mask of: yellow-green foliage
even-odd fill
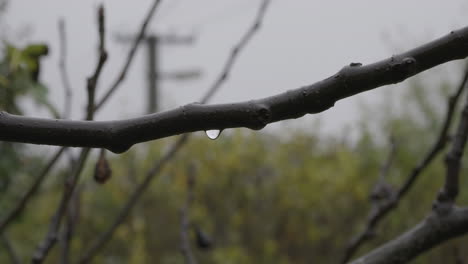
[[[369,208],[368,194],[378,176],[379,167],[388,152],[386,145],[376,143],[372,137],[364,132],[359,140],[352,144],[324,138],[311,133],[297,132],[286,139],[273,135],[236,130],[221,135],[219,139],[213,141],[204,136],[193,136],[190,141],[157,177],[124,224],[118,229],[109,245],[97,258],[96,263],[184,263],[180,250],[180,209],[184,204],[187,192],[186,179],[189,166],[196,166],[195,200],[190,212],[190,220],[201,227],[215,242],[215,249],[206,252],[196,249],[191,231],[192,247],[200,263],[337,263],[348,240],[362,228]],[[80,252],[109,225],[130,194],[172,140],[165,140],[136,148],[123,155],[110,157],[113,175],[110,181],[103,186],[92,181],[92,165],[84,177],[81,193],[80,220],[73,243],[73,254]],[[410,194],[382,224],[378,231],[378,237],[359,253],[364,252],[394,237],[419,221],[429,212],[431,204],[443,180],[443,163],[439,158],[420,179]],[[12,229],[15,242],[26,256],[44,233],[47,221],[56,205],[61,185],[49,185],[47,192],[32,204],[35,210],[30,209]],[[416,150],[408,144],[399,144],[396,160],[388,176],[389,181],[397,186],[402,182],[428,146]],[[452,251],[450,244],[421,259],[419,263],[431,263]],[[413,126],[407,130],[412,132],[404,135],[409,142],[417,138],[421,128]],[[50,259],[57,259],[60,246],[56,247]]]

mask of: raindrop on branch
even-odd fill
[[[206,135],[211,139],[214,140],[218,138],[221,133],[221,130],[209,130],[205,131]]]

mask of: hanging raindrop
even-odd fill
[[[221,133],[221,130],[209,130],[205,131],[205,132],[208,137],[209,138],[213,140],[217,139]]]

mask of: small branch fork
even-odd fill
[[[453,141],[451,150],[447,154],[445,158],[446,172],[445,183],[442,189],[439,193],[436,200],[435,207],[436,211],[443,213],[447,209],[451,209],[459,192],[459,178],[461,163],[461,158],[462,158],[468,136],[468,96],[467,99],[466,104],[462,112],[461,119],[458,126],[456,134]],[[443,208],[447,206],[447,204],[449,208]],[[442,208],[442,211],[438,210]]]
[[[103,97],[99,100],[95,107],[94,111],[97,112],[110,98],[116,91],[124,80],[129,69],[132,63],[139,45],[145,36],[147,27],[155,13],[155,12],[161,1],[162,0],[155,0],[149,10],[145,18],[140,27],[140,31],[131,48],[124,65],[120,73],[115,81],[105,93]]]
[[[152,168],[148,171],[143,180],[135,189],[109,228],[96,238],[94,242],[92,242],[90,247],[86,250],[80,259],[78,263],[89,263],[92,259],[106,244],[111,238],[117,229],[128,216],[139,199],[147,189],[151,183],[164,167],[189,140],[189,134],[184,134],[183,136],[179,137],[163,156],[160,160],[158,160]],[[249,40],[253,37],[246,38],[244,34],[239,43],[234,46],[228,59],[232,63],[226,63],[227,67],[224,67],[219,76],[211,87],[207,92],[214,91],[212,93],[218,91],[227,79],[221,76],[228,76],[233,66],[237,56],[241,54],[247,43],[245,39]],[[248,32],[257,32],[264,18],[265,12],[271,1],[272,0],[263,0],[261,7],[259,7],[265,11],[258,12],[254,22],[250,28],[247,31],[246,35],[253,34]],[[212,96],[203,95],[201,102],[204,103],[208,101]],[[257,29],[252,30],[253,26]]]
[[[134,144],[185,133],[205,130],[244,127],[252,129],[260,129],[271,123],[293,118],[298,118],[306,114],[312,114],[324,111],[333,106],[336,101],[385,85],[400,82],[423,71],[452,60],[462,59],[468,56],[468,26],[446,36],[399,55],[371,64],[363,66],[358,63],[352,63],[342,69],[336,74],[320,82],[281,94],[262,99],[239,103],[212,105],[190,104],[176,109],[144,116],[138,118],[116,121],[97,121],[91,122],[23,117],[9,114],[4,112],[0,114],[0,140],[17,142],[82,147],[105,148],[116,153],[121,153],[127,150]],[[36,133],[29,133],[32,129]]]
[[[374,237],[375,229],[382,219],[383,220],[387,214],[397,207],[399,202],[408,192],[414,184],[419,176],[437,156],[445,147],[448,141],[448,133],[455,115],[456,106],[462,93],[466,88],[468,80],[468,63],[464,74],[454,94],[449,97],[447,101],[447,108],[443,124],[436,141],[416,167],[414,167],[408,176],[407,179],[398,191],[394,192],[389,196],[378,204],[373,206],[367,218],[366,228],[350,240],[345,250],[341,263],[347,263],[352,257],[364,243]]]
[[[4,218],[0,220],[0,234],[4,231],[7,226],[24,210],[28,202],[33,196],[39,188],[41,184],[51,170],[60,158],[66,148],[62,147],[50,158],[45,167],[38,175],[29,189],[27,190],[13,210]],[[139,36],[136,40],[128,55],[122,70],[118,77],[112,86],[112,94],[119,87],[129,69],[138,45],[140,42],[146,31],[147,26],[151,19],[160,1],[161,0],[156,0],[147,15],[141,26]],[[67,87],[66,80],[68,79],[65,67],[66,48],[65,28],[64,24],[59,23],[59,33],[62,46],[59,65],[65,65],[61,67],[62,80],[64,83],[64,87]],[[94,109],[97,110],[111,97],[110,96],[101,99],[99,104]],[[68,118],[67,112],[69,111],[65,109],[64,118]],[[65,101],[67,101],[69,96],[67,91]],[[85,119],[88,114],[86,110]],[[67,90],[72,88],[64,88]]]
[[[32,259],[32,263],[42,263],[45,259],[52,248],[55,245],[58,238],[61,222],[68,209],[70,201],[73,196],[80,175],[83,169],[90,151],[90,148],[84,148],[81,152],[78,161],[75,165],[71,174],[66,180],[63,193],[62,198],[56,212],[52,218],[50,223],[48,232],[44,240],[40,244],[35,251]],[[93,75],[89,78],[87,83],[88,99],[88,103],[86,120],[92,120],[94,116],[94,99],[98,80],[108,56],[105,47],[105,20],[104,7],[100,6],[98,10],[98,22],[99,44],[98,52],[99,56],[97,65]]]
[[[458,182],[460,167],[460,162],[464,149],[468,135],[468,96],[467,101],[464,107],[455,138],[454,138],[451,149],[446,156],[446,183],[436,199],[433,210],[429,216],[413,228],[403,234],[364,256],[352,262],[351,264],[367,264],[406,263],[427,250],[449,239],[460,236],[468,232],[468,208],[459,208],[453,205],[458,193]]]

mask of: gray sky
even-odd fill
[[[279,93],[324,79],[351,62],[371,63],[446,34],[450,31],[467,25],[468,3],[464,0],[394,0],[390,1],[360,0],[349,1],[273,0],[264,22],[262,30],[245,49],[234,69],[228,82],[211,102],[218,103],[254,99]],[[7,20],[13,32],[20,30],[22,26],[30,26],[33,32],[27,39],[33,41],[45,41],[51,46],[51,53],[45,61],[41,78],[50,88],[54,102],[63,100],[63,92],[57,64],[59,52],[57,22],[60,17],[65,17],[68,37],[68,66],[74,93],[73,119],[82,117],[86,99],[85,80],[94,68],[97,58],[96,54],[97,40],[95,10],[99,3],[104,3],[107,16],[108,46],[110,57],[99,85],[99,93],[107,89],[120,70],[129,47],[115,42],[113,36],[116,32],[131,33],[137,30],[152,1],[148,0],[133,1],[59,0],[11,0]],[[196,101],[214,79],[228,55],[231,48],[252,22],[260,4],[259,0],[164,0],[149,28],[150,32],[163,33],[196,34],[197,42],[190,46],[163,46],[160,51],[162,72],[180,69],[199,68],[203,70],[203,77],[196,81],[179,82],[161,81],[162,104],[165,109]],[[144,110],[145,84],[144,49],[138,55],[124,84],[97,118],[101,120],[116,119],[140,115]],[[344,124],[348,124],[359,117],[358,104],[362,100],[372,103],[379,102],[384,89],[338,102],[335,107],[320,115],[327,130],[336,130]],[[297,125],[318,117],[308,117],[287,125]]]

